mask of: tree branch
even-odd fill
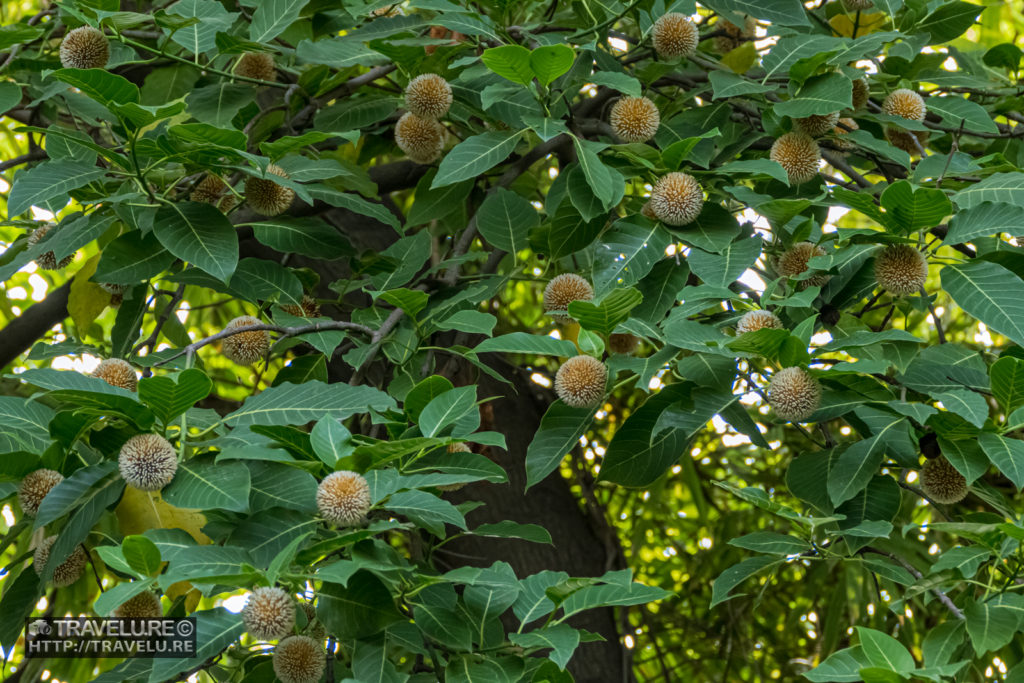
[[[4,367],[15,359],[23,352],[28,349],[51,328],[68,316],[67,306],[71,283],[70,279],[58,288],[50,291],[44,300],[33,305],[16,318],[10,321],[0,332],[0,367]]]

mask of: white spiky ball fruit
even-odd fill
[[[54,251],[49,251],[37,256],[35,262],[39,268],[46,270],[59,270],[64,268],[73,261],[74,254],[66,256],[58,262]],[[48,233],[57,225],[53,223],[45,223],[31,232],[27,240],[27,246],[33,247],[43,240]]]
[[[736,324],[736,331],[738,335],[763,329],[783,329],[782,321],[772,312],[763,310],[753,310],[744,314]]]
[[[294,200],[295,191],[289,187],[281,185],[268,178],[262,178],[254,176],[247,176],[245,183],[245,198],[252,210],[261,215],[270,217],[282,214],[290,207]],[[266,169],[267,174],[286,179],[290,178],[286,171],[275,164],[269,164]]]
[[[406,112],[396,124],[394,133],[396,144],[411,160],[419,164],[429,164],[436,160],[444,149],[445,129],[436,119],[418,117],[410,112]]]
[[[800,184],[809,181],[818,176],[821,157],[820,148],[815,140],[805,133],[799,132],[790,132],[779,137],[773,144],[770,151],[770,158],[781,165],[786,172],[790,182],[794,184]]]
[[[264,52],[249,52],[243,54],[238,60],[235,66],[235,74],[243,77],[272,82],[277,80],[274,58],[271,54]]]
[[[308,295],[303,295],[300,304],[285,304],[281,305],[281,309],[288,314],[298,317],[314,318],[319,317],[321,312],[319,303],[313,298]]]
[[[252,365],[265,357],[270,347],[270,337],[267,330],[247,330],[224,338],[221,343],[223,355],[231,361],[241,365]],[[261,324],[260,320],[251,316],[238,316],[225,326],[224,331],[228,331]]]
[[[859,126],[853,118],[840,118],[832,132],[834,136],[832,144],[840,150],[847,151],[854,149],[856,145],[847,138],[849,132],[859,130]]]
[[[319,484],[316,496],[316,502],[321,515],[328,521],[339,526],[346,527],[356,526],[362,524],[372,504],[368,482],[363,476],[355,472],[342,470],[331,473]]]
[[[160,598],[157,594],[152,591],[143,591],[143,592],[131,598],[119,606],[113,611],[112,616],[119,618],[159,618],[163,616],[163,610]]]
[[[921,95],[910,89],[898,89],[889,94],[883,102],[882,108],[884,113],[914,121],[924,121],[927,111],[925,102]]]
[[[662,15],[655,23],[652,31],[653,45],[659,56],[665,59],[672,59],[694,55],[699,41],[699,33],[696,26],[689,16],[675,12]]]
[[[820,137],[832,131],[838,122],[840,117],[839,112],[833,112],[825,115],[813,115],[806,117],[795,119],[794,124],[797,130],[806,134],[812,137]]]
[[[87,559],[85,552],[79,543],[66,559],[55,567],[52,578],[55,587],[67,587],[76,582],[82,575]],[[33,567],[36,573],[41,576],[49,560],[52,548],[57,539],[57,535],[51,535],[43,540],[36,548],[33,555]]]
[[[424,119],[439,119],[447,113],[453,101],[453,95],[451,85],[442,77],[433,73],[425,73],[416,77],[409,82],[405,92],[405,107],[411,114]]]
[[[657,132],[660,125],[660,114],[656,105],[646,97],[622,97],[616,101],[610,112],[609,121],[616,136],[625,141],[635,143],[644,142],[652,138]]]
[[[119,468],[122,476],[129,485],[142,491],[156,491],[163,488],[173,480],[177,467],[177,454],[173,446],[165,439],[158,434],[146,433],[131,437],[122,447],[119,454]]]
[[[892,126],[888,126],[885,130],[885,136],[887,141],[894,146],[906,152],[911,155],[921,155],[929,139],[929,133],[925,131],[908,131]]]
[[[65,478],[55,470],[42,468],[34,471],[25,476],[18,489],[18,501],[23,512],[29,516],[35,516],[45,496]]]
[[[773,375],[768,388],[768,402],[779,418],[793,422],[800,422],[805,420],[817,410],[821,401],[821,389],[819,383],[803,368],[789,367],[780,370]]]
[[[92,376],[103,380],[109,385],[125,389],[132,392],[137,391],[138,379],[134,369],[128,362],[118,358],[112,358],[101,361],[92,373]]]
[[[594,296],[593,288],[587,280],[575,273],[564,273],[553,278],[546,286],[543,293],[543,308],[548,315],[559,322],[566,323],[571,321],[568,311],[568,305],[574,301],[591,301]]]
[[[589,355],[579,355],[570,358],[564,362],[556,373],[555,384],[555,392],[563,402],[572,407],[583,408],[595,406],[604,395],[608,374],[607,366],[599,360]]]
[[[627,333],[612,333],[608,339],[608,350],[613,353],[628,355],[632,355],[638,350],[640,343],[640,338],[635,335]]]
[[[885,248],[876,256],[874,271],[878,284],[891,293],[898,296],[904,296],[916,293],[924,286],[928,272],[928,265],[926,257],[917,249],[907,244],[894,244]]]
[[[870,96],[869,80],[865,77],[853,79],[852,86],[852,92],[851,101],[853,110],[857,110],[863,107],[867,102]]]
[[[326,664],[326,652],[322,644],[308,636],[300,635],[293,635],[279,642],[275,648],[272,658],[272,664],[275,673],[282,683],[318,683],[323,675]]]
[[[110,53],[108,40],[102,31],[91,26],[86,25],[74,29],[68,32],[61,43],[59,52],[62,66],[66,68],[75,68],[82,69],[103,68],[108,62]]]
[[[776,261],[776,269],[783,277],[794,278],[806,272],[809,268],[809,260],[814,257],[828,254],[823,248],[810,242],[798,242],[785,251]],[[830,276],[824,273],[818,273],[801,280],[803,286],[822,286],[828,282]]]
[[[943,456],[938,456],[927,461],[921,471],[921,482],[923,491],[934,501],[945,504],[957,503],[965,498],[968,493],[966,478]]]
[[[650,199],[652,209],[658,219],[670,226],[684,226],[694,221],[702,211],[704,199],[702,187],[694,177],[688,174],[680,172],[672,172],[662,177],[653,188]]]
[[[282,638],[290,633],[295,623],[295,604],[291,596],[282,587],[255,587],[250,593],[242,612],[242,620],[247,632],[258,640],[274,640]]]

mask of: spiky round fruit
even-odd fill
[[[58,587],[66,587],[71,585],[79,579],[83,572],[87,559],[82,547],[78,545],[70,555],[54,569],[52,580],[53,584]],[[50,556],[53,545],[58,538],[55,534],[44,539],[35,549],[33,557],[33,568],[37,574],[42,575]]]
[[[290,633],[295,623],[295,606],[292,597],[283,589],[276,587],[257,587],[252,590],[242,611],[243,623],[248,633],[259,640],[273,640],[281,638]]]
[[[898,296],[910,295],[916,293],[924,286],[928,272],[928,265],[926,257],[917,249],[907,244],[893,244],[884,249],[875,257],[875,276],[879,285],[891,293]]]
[[[945,457],[941,456],[927,460],[920,473],[922,488],[927,496],[938,503],[949,504],[956,503],[962,500],[967,496],[968,490],[966,479],[960,472],[953,467]]]
[[[326,630],[324,626],[318,619],[314,604],[310,602],[300,602],[299,605],[306,617],[307,625],[305,629],[308,636],[318,641],[322,641],[326,636]]]
[[[780,370],[773,375],[768,388],[768,402],[779,418],[793,422],[800,422],[811,416],[820,407],[821,397],[821,389],[819,383],[803,368],[789,367]]]
[[[843,3],[847,10],[852,11],[861,11],[870,9],[874,6],[872,0],[843,0]]]
[[[163,616],[163,610],[160,598],[157,594],[152,591],[144,591],[118,606],[113,612],[112,616],[119,618],[159,618]]]
[[[37,256],[35,262],[39,268],[46,270],[58,270],[62,269],[71,263],[75,254],[68,255],[58,262],[53,251],[49,251]],[[43,240],[48,233],[57,225],[53,223],[45,223],[28,235],[27,244],[29,248],[33,247]]]
[[[853,80],[852,87],[852,109],[857,110],[863,107],[867,102],[870,96],[869,83],[867,78],[862,77]]]
[[[281,309],[288,314],[298,317],[315,318],[320,316],[320,307],[318,302],[313,298],[304,294],[299,305],[293,304],[287,304],[281,305]]]
[[[670,226],[683,226],[689,224],[699,216],[703,207],[703,189],[695,178],[685,173],[679,172],[672,172],[662,177],[655,185],[651,194],[650,201],[654,212],[658,219]]]
[[[295,635],[280,641],[274,650],[272,661],[274,672],[282,683],[318,683],[324,673],[326,662],[326,652],[322,644],[307,636]]]
[[[717,31],[724,32],[724,35],[716,36],[713,41],[715,51],[721,54],[725,54],[742,45],[745,39],[753,38],[755,34],[757,23],[753,17],[746,16],[742,28],[727,20],[719,20],[714,26]]]
[[[660,114],[656,105],[649,99],[645,97],[622,97],[616,101],[611,110],[609,120],[615,135],[626,142],[643,142],[649,140],[657,133],[660,123]]]
[[[138,380],[133,367],[124,360],[116,358],[104,359],[93,371],[92,376],[103,380],[109,385],[125,389],[133,392],[137,390]]]
[[[883,113],[919,122],[925,119],[927,108],[923,98],[917,93],[908,89],[898,89],[889,94],[885,99],[882,106]]]
[[[445,137],[445,128],[437,120],[422,118],[408,112],[401,117],[395,126],[395,141],[399,148],[413,161],[419,164],[429,164],[436,160],[443,150]]]
[[[589,355],[579,355],[570,358],[562,364],[556,374],[555,383],[556,395],[569,406],[580,408],[592,407],[604,396],[608,373],[607,367],[599,360]]]
[[[259,214],[266,216],[276,216],[286,211],[291,205],[296,194],[292,189],[278,184],[271,179],[248,176],[245,182],[245,197],[252,209]],[[287,179],[290,177],[283,169],[274,164],[268,164],[265,173]]]
[[[77,68],[81,69],[102,68],[108,63],[110,53],[108,40],[102,31],[93,27],[85,25],[72,30],[67,33],[60,46],[60,58],[62,65],[66,68]]]
[[[885,129],[885,136],[888,142],[894,146],[912,155],[921,155],[928,142],[929,137],[929,133],[925,131],[906,131],[896,127],[890,126]]]
[[[593,288],[587,280],[575,273],[564,273],[553,278],[546,286],[543,293],[543,308],[548,315],[559,322],[566,323],[571,320],[567,310],[570,303],[574,301],[591,301],[594,295]]]
[[[640,338],[634,335],[627,333],[618,333],[609,335],[608,344],[608,350],[614,353],[626,355],[631,355],[636,352],[639,347],[640,342]]]
[[[779,137],[773,144],[770,151],[771,160],[778,162],[786,172],[791,183],[800,184],[811,180],[818,175],[821,158],[820,148],[813,138],[804,133],[798,132],[790,132]]]
[[[673,12],[662,15],[654,24],[652,34],[654,47],[659,56],[665,59],[673,59],[694,54],[699,41],[699,31],[689,16],[679,13]]]
[[[792,278],[798,276],[808,270],[808,263],[811,258],[824,255],[828,253],[821,247],[809,242],[800,242],[785,251],[776,261],[776,269],[783,277]],[[802,280],[803,286],[822,286],[828,282],[830,276],[826,274],[815,274]]]
[[[739,320],[736,325],[736,331],[738,335],[763,329],[783,329],[782,321],[772,312],[763,310],[753,310],[744,314]]]
[[[25,476],[18,489],[18,501],[23,512],[29,516],[35,516],[41,503],[50,490],[64,479],[63,475],[54,470],[42,468],[34,471]]]
[[[794,123],[796,129],[812,137],[819,137],[827,133],[831,132],[839,120],[839,112],[835,112],[825,115],[812,115],[807,117],[796,119]]]
[[[433,73],[425,73],[416,77],[409,82],[405,92],[405,107],[409,112],[418,117],[426,119],[438,119],[447,113],[453,101],[453,96],[450,84],[442,77]]]
[[[250,330],[237,333],[224,338],[222,342],[222,352],[224,356],[233,362],[242,365],[251,365],[265,357],[270,347],[270,337],[267,330]],[[224,331],[228,331],[242,328],[262,323],[259,319],[251,316],[238,316],[225,326]]]
[[[347,527],[356,526],[362,523],[372,504],[369,486],[365,478],[356,472],[342,470],[330,474],[319,484],[316,496],[316,500],[319,511],[326,520],[339,526]]]
[[[651,220],[658,220],[657,215],[654,213],[653,206],[650,200],[647,200],[641,208],[641,215]]]
[[[466,443],[460,442],[448,444],[447,449],[448,454],[461,453],[471,453],[472,450]],[[463,483],[456,483],[452,484],[443,484],[435,487],[442,491],[447,492],[455,491],[463,488],[467,484]]]
[[[271,54],[264,52],[249,52],[243,54],[238,60],[235,66],[235,74],[242,77],[255,79],[272,82],[277,80],[274,58]]]
[[[836,137],[832,140],[832,144],[837,148],[846,151],[851,150],[855,148],[855,144],[846,138],[849,132],[858,130],[859,126],[853,118],[840,118],[832,132]]]
[[[119,467],[122,476],[130,486],[145,491],[158,491],[171,482],[177,469],[177,453],[171,444],[158,434],[146,433],[131,437],[121,448],[119,456]]]
[[[215,174],[207,173],[191,192],[188,198],[192,201],[210,204],[215,206],[225,214],[238,203],[236,196],[229,190],[228,186],[221,177]]]

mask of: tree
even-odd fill
[[[150,5],[76,0],[30,12],[5,2],[15,20],[1,30],[7,215],[0,272],[6,295],[0,361],[8,370],[0,401],[0,501],[5,505],[0,641],[18,680],[121,681],[563,681],[658,680],[963,681],[1024,678],[1023,513],[1024,252],[1016,243],[1024,211],[1019,78],[1022,50],[1006,41],[1022,21],[1014,8],[938,0],[568,3],[372,3],[183,1]],[[195,657],[106,659],[25,657],[25,618],[66,614],[194,617],[199,635]]]

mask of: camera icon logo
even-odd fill
[[[44,620],[40,619],[33,622],[29,625],[29,631],[30,635],[49,635],[52,631],[52,626]]]

